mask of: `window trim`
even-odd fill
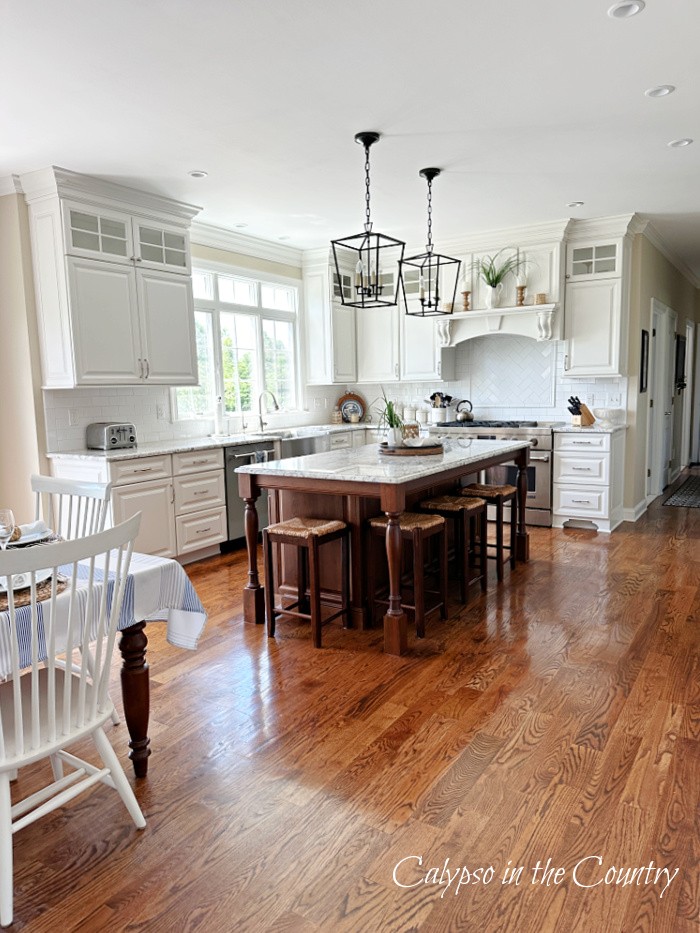
[[[249,314],[256,319],[256,328],[258,344],[258,369],[264,382],[265,375],[264,362],[263,319],[292,322],[293,334],[295,375],[294,382],[296,404],[294,408],[284,409],[284,413],[300,413],[303,409],[302,361],[300,327],[300,314],[302,302],[302,280],[270,272],[264,272],[213,260],[192,258],[192,273],[199,271],[231,276],[256,283],[258,302],[256,306],[222,302],[218,297],[218,286],[212,299],[194,298],[194,310],[211,313],[212,320],[215,390],[215,398],[220,392],[223,396],[223,362],[220,325],[220,314],[222,310],[238,314]],[[295,293],[295,310],[291,311],[264,308],[261,303],[260,283],[291,287]],[[214,410],[180,417],[178,409],[177,390],[183,387],[170,387],[172,422],[190,422],[214,418]],[[224,413],[224,418],[244,418],[252,412]]]

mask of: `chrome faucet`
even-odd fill
[[[269,390],[263,390],[258,397],[258,415],[260,427],[260,431],[263,432],[267,423],[263,419],[263,414],[262,405],[264,396],[268,394],[271,398],[273,403],[273,407],[275,411],[279,411],[279,405],[275,396],[274,393]]]

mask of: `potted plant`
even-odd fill
[[[509,275],[514,274],[525,267],[526,261],[518,257],[517,254],[503,257],[502,253],[512,248],[505,248],[492,255],[487,255],[474,260],[472,266],[482,280],[488,287],[486,291],[486,305],[489,309],[498,307],[504,281]]]
[[[403,422],[397,411],[393,401],[389,400],[386,395],[385,391],[382,386],[382,398],[377,400],[380,403],[376,410],[379,416],[379,429],[387,432],[387,441],[390,446],[401,446],[403,439]]]

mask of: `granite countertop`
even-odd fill
[[[239,467],[235,472],[306,478],[312,480],[333,479],[357,482],[399,484],[422,477],[440,473],[456,467],[466,466],[488,457],[517,451],[530,446],[528,441],[505,441],[462,439],[444,441],[444,452],[440,455],[430,455],[411,457],[389,457],[381,455],[376,444],[338,451],[334,451]]]
[[[271,430],[264,433],[256,433],[208,436],[197,438],[187,438],[139,443],[137,447],[114,450],[98,450],[83,448],[66,451],[46,453],[49,459],[75,458],[89,460],[95,459],[113,461],[127,460],[155,456],[242,445],[264,441],[272,441],[286,439],[293,437],[305,437],[377,427],[371,423],[360,423],[354,424],[344,423],[327,425],[311,425],[294,428]]]
[[[584,433],[610,434],[627,429],[627,424],[622,424],[605,426],[597,422],[590,426],[575,426],[567,424],[552,428],[554,433],[573,433],[577,434]]]

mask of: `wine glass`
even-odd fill
[[[0,549],[5,550],[15,528],[15,522],[13,512],[9,509],[0,509]]]

